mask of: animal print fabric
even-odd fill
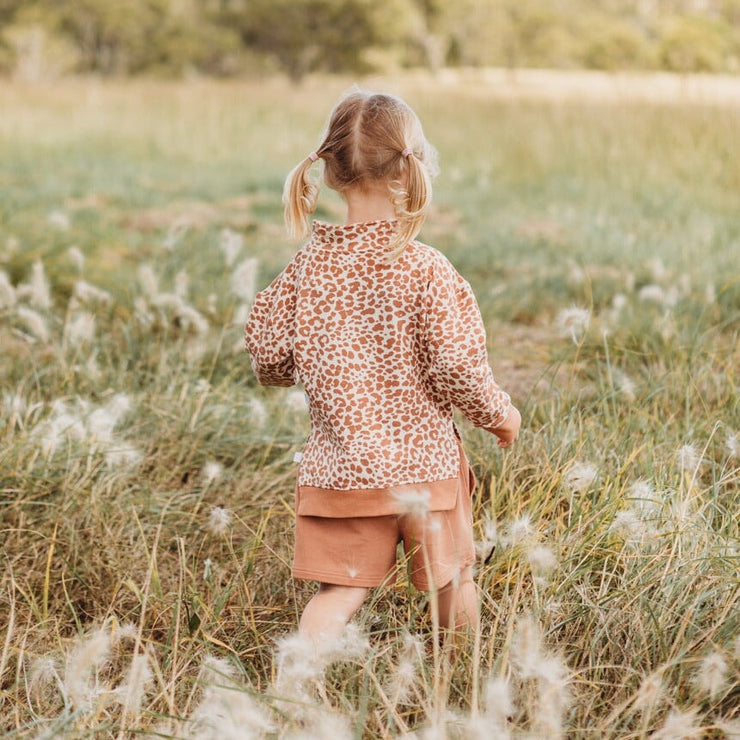
[[[437,249],[413,241],[400,258],[389,264],[383,260],[395,226],[394,220],[338,225],[314,221],[310,237],[279,276],[256,296],[245,330],[245,341],[257,379],[263,385],[290,386],[301,381],[308,397],[311,428],[298,473],[298,486],[357,493],[456,479],[459,472],[459,436],[452,419],[454,405],[475,425],[491,431],[504,422],[510,406],[509,396],[495,382],[487,357],[485,328],[471,287]]]

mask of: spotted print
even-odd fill
[[[453,422],[454,405],[475,425],[491,431],[504,422],[510,406],[509,396],[496,384],[487,357],[485,328],[471,287],[437,249],[413,241],[400,258],[388,265],[383,258],[396,224],[390,220],[338,226],[315,220],[309,240],[270,286],[257,294],[245,330],[246,347],[259,382],[264,385],[289,386],[301,381],[308,397],[311,428],[298,471],[298,485],[349,493],[454,479],[459,473],[458,435]]]

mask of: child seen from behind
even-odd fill
[[[284,193],[286,223],[293,236],[309,238],[278,277],[257,295],[246,326],[246,347],[261,385],[288,386],[301,382],[308,398],[311,427],[297,475],[294,578],[318,581],[320,587],[301,615],[299,632],[314,639],[336,637],[365,600],[369,589],[393,579],[399,542],[409,558],[412,584],[436,597],[440,625],[459,633],[478,626],[477,597],[472,575],[474,552],[471,497],[474,481],[452,416],[455,405],[473,424],[497,436],[500,448],[516,442],[522,418],[507,394],[495,382],[487,357],[485,328],[472,289],[440,252],[416,240],[432,198],[431,180],[436,173],[436,152],[425,139],[420,121],[406,103],[394,96],[356,91],[342,98],[333,110],[323,142],[289,173]],[[343,225],[308,220],[317,203],[318,188],[309,171],[321,159],[325,184],[342,195],[348,210]]]

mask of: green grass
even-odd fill
[[[685,736],[735,737],[740,723],[738,372],[740,365],[740,169],[734,107],[504,100],[469,82],[436,95],[432,87],[412,78],[388,83],[418,110],[443,166],[423,238],[443,250],[473,285],[489,329],[493,370],[524,413],[519,445],[503,456],[483,433],[463,425],[466,447],[481,484],[475,502],[475,526],[484,556],[477,569],[483,620],[476,651],[464,651],[452,670],[436,677],[426,602],[404,578],[374,595],[357,619],[371,640],[366,652],[330,668],[321,710],[304,710],[274,690],[274,643],[292,630],[313,586],[290,580],[294,455],[307,435],[307,420],[288,391],[259,389],[240,348],[243,311],[218,241],[225,227],[243,236],[239,261],[257,256],[259,287],[275,276],[296,248],[283,238],[280,197],[283,175],[316,144],[328,111],[348,80],[316,78],[297,90],[278,80],[256,83],[67,82],[52,88],[0,86],[0,267],[15,288],[31,280],[33,264],[40,259],[51,288],[51,306],[36,308],[49,334],[42,342],[24,317],[30,297],[0,308],[3,403],[0,418],[0,543],[0,730],[8,736],[126,737],[135,732],[209,738],[196,709],[239,716],[260,706],[278,727],[266,736],[287,737],[301,726],[332,736],[393,737],[435,728],[451,737],[473,737],[472,720],[482,711],[491,738],[496,702],[484,700],[490,677],[504,678],[515,699],[507,729],[515,738],[558,734],[542,724],[547,711],[566,737],[627,738],[680,736],[671,723],[683,723]],[[564,677],[529,676],[521,666],[527,616],[543,635],[542,659],[557,653],[567,665]],[[137,276],[144,263],[157,274],[160,294],[175,291],[209,323],[200,333],[177,307],[156,304]],[[124,710],[119,687],[135,652],[147,654],[153,675],[146,692]],[[421,635],[422,666],[417,666],[404,700],[395,689],[409,631]],[[236,672],[220,695],[199,671],[206,655],[225,657]],[[110,292],[110,301],[76,308],[69,303],[79,278]],[[557,325],[562,310],[574,307],[589,311],[590,325],[572,338]],[[95,419],[111,412],[116,394],[125,394],[130,406],[94,437]],[[81,309],[95,314],[95,336],[70,339]],[[233,515],[225,535],[213,534],[207,523],[215,505]],[[318,216],[341,219],[338,199],[324,191]],[[130,468],[113,456],[127,448],[140,456]],[[86,641],[97,635],[111,649],[104,657]],[[68,252],[73,245],[86,257],[81,273]],[[203,470],[215,461],[223,471],[210,482]],[[61,429],[51,449],[50,422]],[[573,481],[579,463],[591,468]]]

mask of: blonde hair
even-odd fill
[[[319,191],[319,184],[310,177],[310,169],[317,156],[324,162],[324,180],[327,186],[341,193],[349,189],[385,185],[399,223],[394,237],[389,245],[388,261],[398,258],[420,231],[432,198],[432,179],[437,173],[437,152],[425,139],[419,119],[405,102],[394,96],[356,90],[340,100],[332,112],[326,133],[320,146],[290,172],[286,180],[283,196],[286,227],[293,238],[305,237],[310,232],[309,217],[315,210]]]

